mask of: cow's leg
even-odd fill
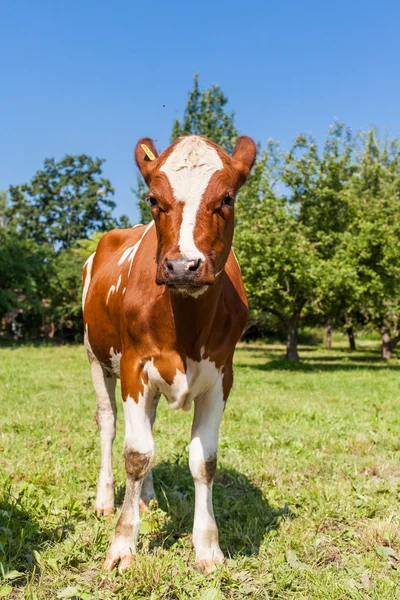
[[[116,431],[116,416],[117,412],[115,396],[116,378],[105,373],[99,362],[94,358],[91,359],[91,371],[93,383],[96,395],[97,408],[96,417],[100,436],[101,450],[101,464],[95,506],[99,516],[113,513],[114,509],[114,478],[112,468],[112,447]]]
[[[214,516],[212,501],[212,491],[213,481],[216,469],[218,438],[219,427],[224,408],[224,404],[222,388],[222,383],[220,381],[203,397],[196,399],[191,441],[189,451],[189,463],[195,486],[195,510],[193,532],[193,542],[196,553],[196,564],[206,572],[210,572],[215,569],[215,563],[223,562],[223,555],[220,549],[218,539],[218,532]]]
[[[143,511],[147,511],[150,500],[156,499],[156,496],[154,486],[152,470],[150,470],[144,478],[141,492],[140,509]],[[151,416],[151,427],[153,428],[154,423],[156,418],[156,414],[157,408],[159,402],[160,396],[158,393],[153,400]]]
[[[151,468],[154,456],[154,444],[151,427],[152,399],[145,391],[144,395],[140,394],[138,403],[128,394],[123,404],[125,423],[125,446],[124,451],[126,475],[126,487],[125,496],[120,515],[116,524],[114,538],[104,564],[105,569],[112,570],[120,561],[119,570],[122,571],[131,566],[136,552],[136,544],[139,536],[140,526],[139,504],[143,480]]]

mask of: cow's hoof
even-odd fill
[[[136,558],[135,555],[129,554],[122,558],[119,565],[119,573],[121,573],[128,569],[132,567]]]
[[[216,564],[223,564],[224,558],[222,552],[219,550],[213,552],[212,558],[198,558],[195,562],[195,566],[204,573],[207,574],[211,573],[216,570]]]
[[[121,573],[126,570],[130,568],[133,564],[135,559],[135,555],[131,554],[132,553],[126,554],[121,553],[115,554],[109,553],[106,558],[103,564],[103,569],[107,571],[111,571],[119,564],[118,570],[120,574]]]
[[[105,516],[110,517],[114,512],[114,507],[111,507],[107,508],[96,508],[97,516],[100,517]]]

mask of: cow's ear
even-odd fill
[[[158,161],[158,153],[153,142],[150,138],[143,138],[138,141],[135,150],[135,157],[136,163],[147,184],[149,185],[151,178],[151,174]]]
[[[256,145],[250,137],[246,136],[242,136],[238,138],[232,156],[232,162],[234,167],[238,173],[239,179],[239,186],[244,184],[256,159],[257,149]]]

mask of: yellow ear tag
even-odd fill
[[[141,147],[149,159],[149,160],[153,161],[156,158],[152,152],[148,147],[147,145],[143,144],[141,144]]]

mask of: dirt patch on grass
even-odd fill
[[[400,480],[400,465],[380,464],[375,464],[364,468],[363,474],[369,477],[374,479],[378,479],[382,481],[396,481]]]
[[[400,550],[400,527],[391,521],[379,520],[368,520],[362,522],[357,528],[356,534],[365,549],[369,551],[381,546],[389,546],[395,550]]]

